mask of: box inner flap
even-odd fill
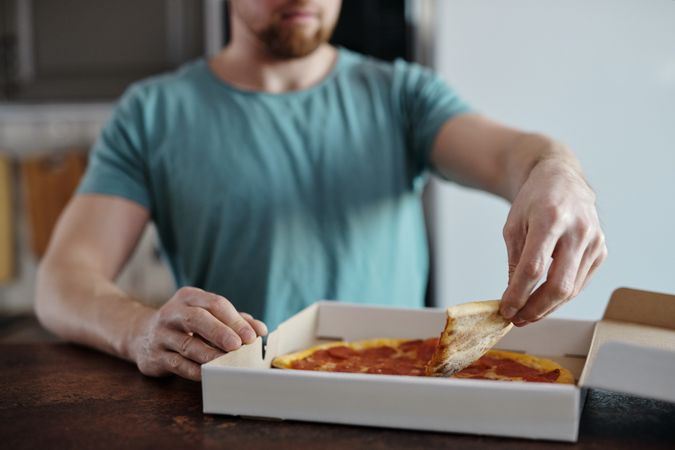
[[[225,354],[208,363],[208,365],[244,368],[262,368],[266,367],[263,358],[263,350],[262,338],[258,337],[252,344],[244,345],[237,350]]]
[[[586,367],[579,384],[590,386],[598,381],[609,380],[615,385],[620,385],[623,392],[636,393],[631,386],[644,384],[642,380],[631,380],[626,377],[625,381],[619,382],[634,364],[632,363],[640,349],[653,349],[666,355],[668,359],[673,361],[673,370],[675,370],[675,295],[664,294],[627,288],[619,288],[612,293],[602,320],[596,324]],[[624,370],[615,370],[603,364],[598,364],[598,357],[609,343],[612,343],[611,349],[601,360],[608,363],[609,354],[623,358]],[[660,366],[661,362],[653,361],[653,365]],[[665,375],[657,373],[649,376]],[[644,365],[645,360],[641,358]]]
[[[595,323],[590,321],[585,321],[565,319],[552,319],[548,318],[521,328],[515,327],[497,343],[496,347],[501,349],[528,353],[534,355],[567,355],[585,358],[589,350],[593,335]],[[541,336],[547,336],[547,339],[542,339]]]
[[[586,366],[578,384],[593,387],[602,387],[639,395],[646,389],[647,378],[652,385],[660,385],[661,379],[669,376],[675,369],[675,296],[671,295],[626,288],[619,288],[613,292],[602,319],[596,325]],[[669,365],[669,371],[663,371],[664,358]],[[640,364],[635,363],[639,358]]]
[[[598,322],[586,365],[578,385],[612,390],[644,397],[675,401],[675,379],[671,376],[675,368],[675,332],[668,329],[609,320],[603,320]]]
[[[321,303],[315,303],[280,324],[276,330],[269,335],[265,349],[264,359],[267,367],[271,367],[271,362],[274,357],[314,346],[322,343],[326,341],[317,338],[316,330]]]
[[[675,332],[666,329],[648,326],[608,320],[602,320],[596,324],[596,328],[593,341],[589,352],[587,368],[585,372],[589,371],[591,366],[595,363],[598,353],[607,343],[614,342],[628,344],[638,348],[652,348],[662,350],[673,353],[673,359],[675,362]],[[631,355],[626,355],[625,365],[630,364],[631,359]],[[583,383],[587,374],[583,374],[581,382]]]
[[[668,329],[675,330],[675,295],[664,294],[627,288],[619,288],[613,292],[603,316],[603,320],[610,320],[650,326]]]
[[[351,341],[374,338],[393,338],[414,339],[435,337],[439,336],[445,325],[446,313],[444,309],[414,309],[345,304],[325,301],[320,303],[321,311],[318,318],[317,335],[323,338]]]
[[[320,304],[313,304],[280,324],[278,328],[269,334],[264,353],[262,339],[258,337],[254,343],[242,346],[237,350],[226,354],[206,364],[208,365],[245,368],[269,368],[274,357],[294,351],[298,349],[306,348],[326,342],[316,338],[316,329]]]

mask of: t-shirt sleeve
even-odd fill
[[[147,163],[147,151],[144,138],[145,134],[143,116],[141,89],[137,87],[131,87],[125,92],[94,145],[90,154],[88,166],[84,176],[80,183],[77,192],[82,194],[89,193],[102,194],[122,197],[140,204],[149,210],[151,206],[151,201]]]
[[[442,125],[455,116],[472,110],[470,106],[436,73],[430,69],[417,64],[398,61],[402,81],[401,86],[402,91],[401,95],[404,125],[406,129],[409,149],[417,172],[422,172],[430,167],[430,157],[435,139]]]

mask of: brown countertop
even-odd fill
[[[53,343],[0,344],[0,440],[3,448],[19,449],[56,448],[122,448],[126,450],[137,448],[240,448],[245,450],[260,448],[289,449],[319,447],[323,450],[363,448],[375,449],[459,447],[469,449],[492,449],[496,447],[508,449],[547,448],[639,449],[675,448],[675,404],[649,400],[600,391],[590,391],[582,418],[579,443],[572,444],[451,434],[281,421],[263,421],[202,414],[200,384],[176,378],[153,379],[141,375],[133,365],[98,352],[72,345]]]

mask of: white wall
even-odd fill
[[[436,68],[479,110],[499,120],[531,130],[542,131],[563,140],[576,151],[598,196],[599,209],[607,236],[609,258],[586,290],[555,314],[560,317],[599,318],[612,290],[621,285],[675,293],[675,0],[506,0],[437,0]],[[453,304],[472,299],[499,298],[507,281],[506,254],[501,232],[509,205],[485,194],[446,184],[434,191],[435,222],[435,292],[440,303]]]

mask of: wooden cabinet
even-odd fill
[[[26,160],[21,163],[21,174],[23,182],[25,201],[29,224],[31,249],[36,257],[41,257],[45,252],[54,227],[62,211],[75,191],[86,168],[86,154],[77,150],[62,154]]]
[[[12,185],[10,160],[0,156],[0,283],[4,283],[10,280],[14,274],[14,250],[13,227],[12,212],[13,208],[12,203]]]

